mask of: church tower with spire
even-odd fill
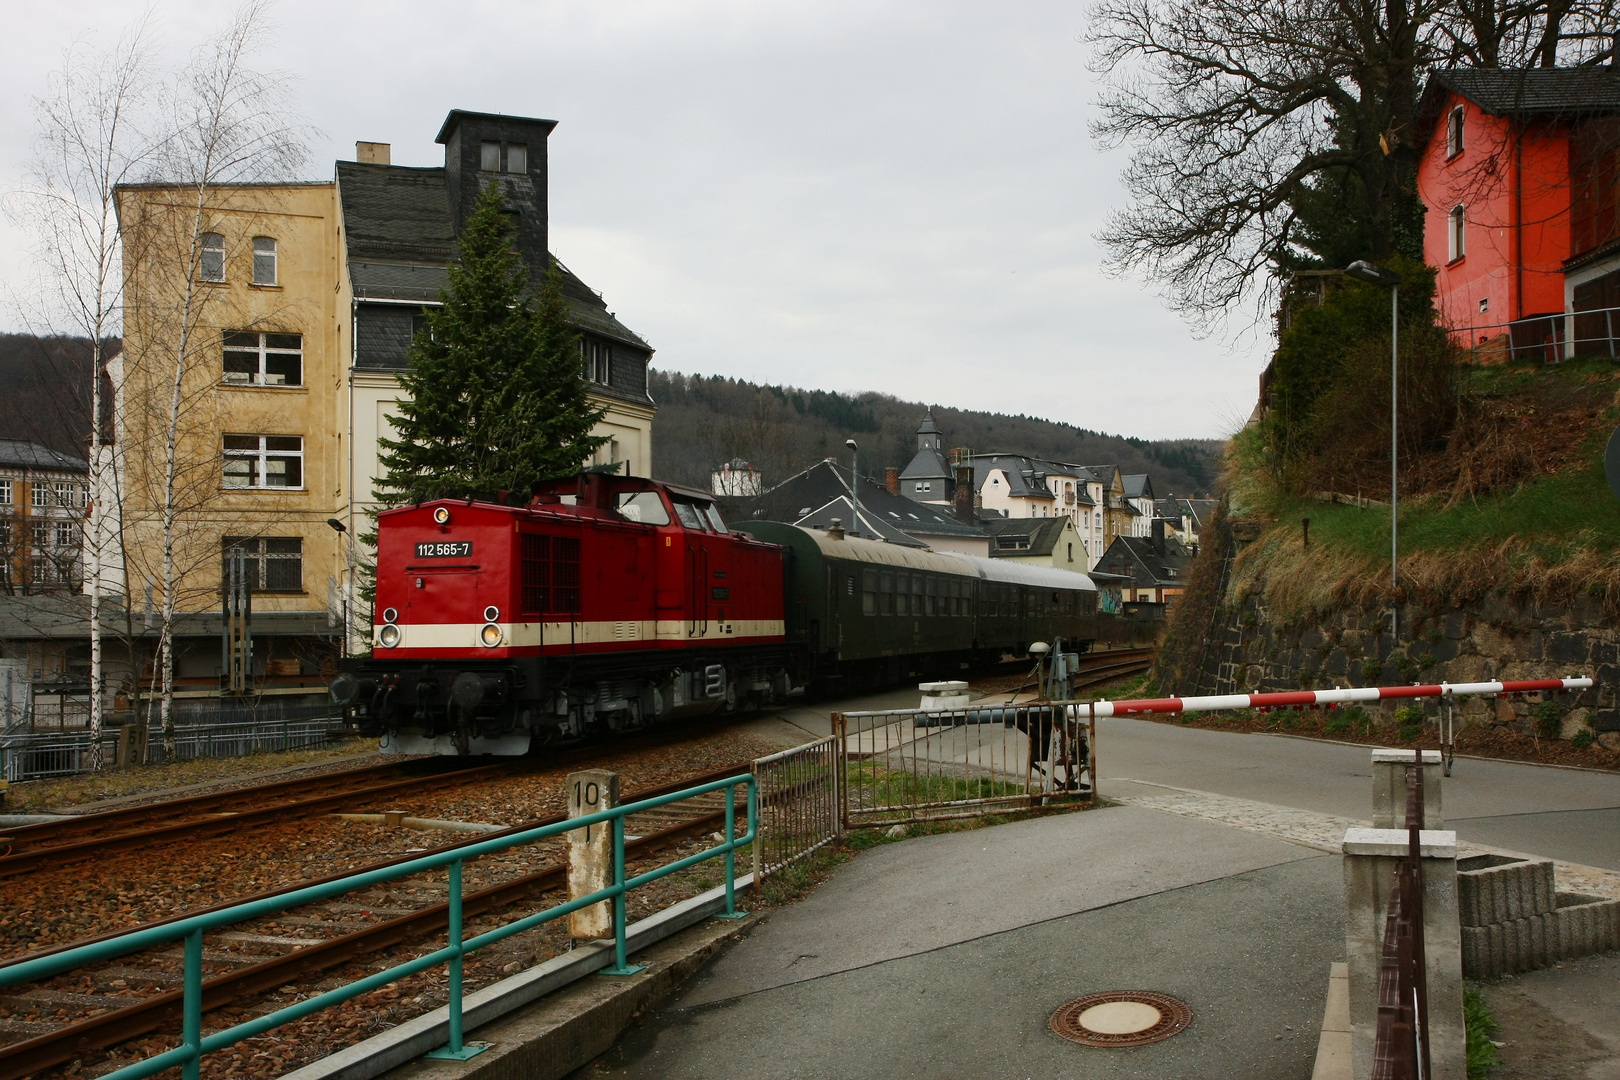
[[[917,431],[917,454],[899,475],[901,495],[918,502],[952,506],[954,494],[954,483],[949,465],[942,448],[942,435],[930,408]]]

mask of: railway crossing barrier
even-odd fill
[[[614,946],[599,974],[630,975],[642,969],[627,963],[625,896],[634,889],[715,857],[724,859],[725,914],[737,916],[735,852],[753,847],[758,827],[757,783],[751,772],[639,801],[285,893],[220,909],[0,968],[0,988],[37,982],[74,969],[176,941],[183,942],[182,1045],[104,1075],[101,1080],[140,1080],[171,1068],[181,1068],[183,1080],[198,1080],[201,1057],[382,987],[398,978],[449,965],[449,1044],[430,1055],[463,1061],[482,1050],[464,1041],[462,967],[465,955],[604,900],[612,903]],[[237,923],[426,872],[443,870],[448,874],[448,945],[411,960],[224,1029],[204,1034],[204,1007],[203,952],[205,934]],[[462,870],[465,861],[600,824],[613,830],[613,882],[607,887],[468,938],[463,937]],[[717,791],[726,791],[723,840],[711,847],[632,877],[626,877],[624,821],[628,816]],[[746,789],[746,831],[737,833],[737,788]]]

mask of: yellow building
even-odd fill
[[[432,169],[392,167],[385,144],[358,143],[358,162],[338,162],[333,182],[214,186],[198,219],[196,189],[135,184],[118,190],[126,269],[125,350],[116,367],[120,498],[97,500],[104,506],[121,503],[132,595],[137,606],[148,583],[160,608],[166,561],[172,560],[179,658],[178,675],[214,687],[220,674],[222,577],[227,553],[239,554],[253,588],[254,675],[259,685],[314,685],[350,622],[361,621],[355,568],[370,561],[354,539],[369,530],[381,436],[402,395],[398,382],[411,336],[445,284],[457,233],[484,184],[499,184],[507,193],[521,251],[534,278],[547,266],[546,139],[555,122],[453,111],[439,134],[447,165]],[[646,391],[650,347],[609,313],[601,297],[568,272],[563,286],[581,341],[581,365],[605,414],[596,431],[610,440],[591,463],[645,476],[650,470],[652,403]],[[164,544],[164,519],[173,518],[172,545]]]

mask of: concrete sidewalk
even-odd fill
[[[801,904],[780,911],[693,980],[677,999],[579,1076],[668,1077],[1233,1077],[1298,1080],[1310,1076],[1329,964],[1344,953],[1340,860],[1256,834],[1149,810],[1117,807],[881,846],[857,857]],[[1055,1037],[1045,1027],[1053,1009],[1084,994],[1125,988],[1169,993],[1192,1006],[1190,1029],[1164,1043],[1127,1050],[1083,1048]]]

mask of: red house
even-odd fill
[[[1544,355],[1549,359],[1592,353],[1615,355],[1620,346],[1620,226],[1615,213],[1620,182],[1620,77],[1611,66],[1557,69],[1452,69],[1433,74],[1420,103],[1417,132],[1422,148],[1417,177],[1418,193],[1425,206],[1425,260],[1439,269],[1437,305],[1463,341],[1501,355],[1510,344],[1516,354]]]

